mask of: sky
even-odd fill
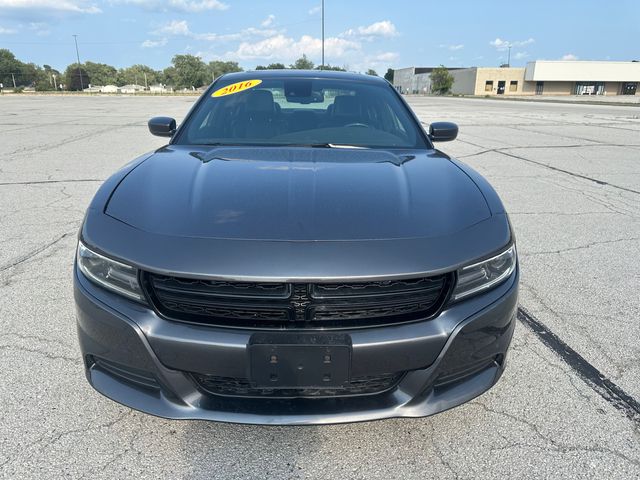
[[[640,60],[640,0],[615,0],[609,4],[600,0],[474,1],[386,0],[325,0],[325,62],[358,72],[373,68],[381,74],[388,68],[412,66],[497,66],[506,61],[511,44],[511,66],[522,66],[532,60]],[[50,65],[60,70],[77,60],[72,34],[77,34],[81,61],[89,60],[121,67],[142,63],[157,69],[168,67],[174,54],[188,53],[200,56],[205,60],[232,60],[249,70],[260,64],[280,62],[288,65],[304,53],[317,64],[321,61],[321,27],[320,0],[22,0],[0,0],[0,48],[8,48],[22,61]]]

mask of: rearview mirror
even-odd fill
[[[148,121],[148,126],[150,133],[156,136],[167,137],[172,137],[176,130],[176,123],[175,119],[168,117],[154,117]]]
[[[455,123],[447,122],[435,122],[430,124],[429,131],[429,135],[430,139],[434,142],[443,142],[455,140],[458,134],[458,127]]]

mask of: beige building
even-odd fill
[[[640,62],[582,61],[534,61],[527,64],[526,68],[515,68],[505,67],[499,68],[477,67],[449,70],[455,80],[451,90],[452,94],[482,96],[491,95],[640,95]],[[404,86],[413,84],[407,69],[396,70],[403,73],[399,76],[400,83],[396,85],[395,72],[394,70],[394,86],[404,93],[423,93]]]
[[[473,68],[451,71],[454,81],[451,92],[454,94],[467,95],[513,95],[534,94],[531,85],[525,84],[525,68],[497,68],[473,67]]]

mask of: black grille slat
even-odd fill
[[[267,397],[272,398],[319,397],[354,396],[378,394],[387,391],[396,386],[405,372],[398,373],[359,377],[354,378],[346,385],[341,387],[327,388],[308,387],[275,389],[271,388],[255,388],[247,379],[241,378],[215,376],[211,375],[193,374],[192,376],[198,386],[207,393],[217,395],[243,397]]]
[[[246,328],[352,328],[399,323],[428,318],[436,314],[444,303],[453,282],[453,274],[402,280],[363,281],[335,283],[260,283],[221,281],[182,278],[146,273],[143,277],[143,283],[152,303],[159,313],[170,319],[204,324]]]
[[[372,295],[377,296],[389,295],[389,296],[401,294],[405,295],[409,293],[431,291],[439,292],[442,287],[441,280],[427,277],[415,279],[371,282],[328,284],[313,284],[311,288],[311,296],[314,298],[339,298],[347,296],[351,297]]]
[[[270,309],[266,308],[260,309],[256,307],[250,309],[236,306],[206,305],[182,302],[166,301],[162,303],[167,308],[174,311],[197,315],[204,315],[219,318],[235,319],[240,320],[253,319],[281,321],[286,321],[290,320],[290,315],[288,310],[284,309]]]
[[[404,303],[390,303],[374,305],[332,306],[324,306],[315,308],[313,317],[315,321],[328,320],[337,320],[376,317],[376,318],[387,317],[394,317],[402,315],[417,313],[428,310],[434,303],[437,299],[437,295],[432,296],[416,301]]]
[[[290,288],[288,284],[284,283],[256,283],[238,282],[212,281],[153,275],[153,282],[154,288],[170,293],[196,293],[209,296],[232,297],[246,297],[257,298],[261,297],[270,298],[288,298],[290,294]]]

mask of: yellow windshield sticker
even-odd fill
[[[262,83],[263,80],[255,79],[253,80],[248,80],[228,85],[213,92],[212,97],[219,97],[238,93],[243,91],[254,87]]]

